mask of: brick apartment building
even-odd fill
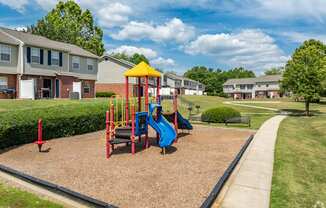
[[[97,76],[99,57],[75,45],[54,41],[41,36],[9,29],[5,28],[0,28],[0,98],[27,98],[31,99],[48,98],[68,98],[71,92],[78,92],[81,98],[90,98],[95,96],[95,83]]]

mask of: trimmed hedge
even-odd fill
[[[201,120],[205,122],[216,123],[223,123],[228,119],[234,117],[239,117],[241,116],[240,112],[239,112],[232,108],[228,107],[217,107],[219,108],[215,108],[209,109],[202,113]]]
[[[81,134],[97,131],[105,128],[105,113],[108,107],[107,103],[103,102],[104,103],[84,103],[51,107],[47,108],[27,110],[22,110],[3,112],[0,115],[0,149],[6,148],[11,146],[34,142],[37,138],[37,122],[40,117],[43,121],[43,138],[47,139],[63,137]]]
[[[111,97],[115,95],[115,93],[113,92],[96,92],[96,97]]]

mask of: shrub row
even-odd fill
[[[115,95],[115,93],[113,92],[96,92],[96,97],[111,97]]]
[[[20,110],[16,111],[4,112],[0,113],[0,149],[6,148],[11,146],[28,143],[35,141],[37,137],[37,122],[40,117],[43,121],[43,138],[47,139],[63,137],[81,134],[97,131],[105,128],[105,112],[108,106],[104,101],[103,103],[82,103],[70,105],[58,106],[40,109],[34,109],[26,111]]]
[[[240,112],[239,112],[232,108],[228,107],[217,107],[219,108],[215,108],[209,109],[202,113],[201,120],[205,122],[216,123],[223,123],[228,119],[233,117],[237,117],[241,116]]]

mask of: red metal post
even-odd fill
[[[175,92],[174,98],[173,102],[174,100],[174,123],[176,134],[178,135],[178,123],[177,112],[178,114],[177,103],[177,95]],[[178,136],[177,137],[175,141],[176,143],[178,140]]]
[[[138,112],[141,112],[141,77],[138,77]]]
[[[149,85],[148,80],[149,82],[148,77],[147,75],[145,78],[145,111],[148,112],[148,107],[149,95],[148,90],[149,86],[147,85]],[[148,134],[149,133],[146,133],[145,138],[145,148],[148,148],[149,147]]]
[[[110,156],[110,143],[109,145],[110,137],[110,120],[109,122],[110,114],[109,116],[110,112],[108,111],[106,111],[106,157],[109,158]]]
[[[112,104],[110,105],[110,109],[109,114],[107,111],[106,117],[107,115],[106,119],[107,123],[106,127],[107,129],[107,140],[106,144],[107,152],[106,150],[107,154],[107,158],[109,158],[111,156],[111,152],[110,141],[112,137],[113,133],[114,125],[114,105]]]
[[[39,152],[41,152],[42,146],[45,142],[43,141],[42,134],[43,129],[42,126],[42,119],[39,119],[38,122],[38,140],[35,142],[38,146]]]
[[[160,104],[161,100],[160,102],[160,77],[157,77],[157,93],[156,94],[157,98],[156,96],[157,102],[157,104]]]
[[[161,105],[160,104],[160,101],[161,103],[160,98],[160,77],[157,77],[157,85],[156,100],[157,104]],[[159,144],[159,138],[160,138],[158,133],[156,133],[156,136],[157,144]],[[157,117],[159,116],[157,113]]]
[[[128,77],[126,77],[125,80],[126,83],[125,84],[126,100],[125,106],[126,112],[126,117],[125,115],[126,121],[126,126],[129,126],[129,84]]]
[[[132,154],[135,154],[135,106],[133,105],[131,110],[132,122],[131,126],[132,126],[131,142],[131,150]]]

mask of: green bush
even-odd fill
[[[104,101],[103,103],[82,103],[75,105],[58,106],[39,109],[10,111],[8,112],[2,112],[0,115],[0,149],[6,148],[11,146],[34,142],[37,138],[37,122],[40,117],[43,121],[43,138],[47,139],[63,137],[81,134],[97,131],[105,128],[105,113],[108,106]]]
[[[111,97],[116,94],[113,92],[96,92],[96,97]]]
[[[228,119],[234,117],[238,117],[242,115],[237,111],[232,108],[226,107],[217,107],[219,108],[215,108],[209,109],[202,113],[201,120],[205,122],[218,123],[223,123]]]

